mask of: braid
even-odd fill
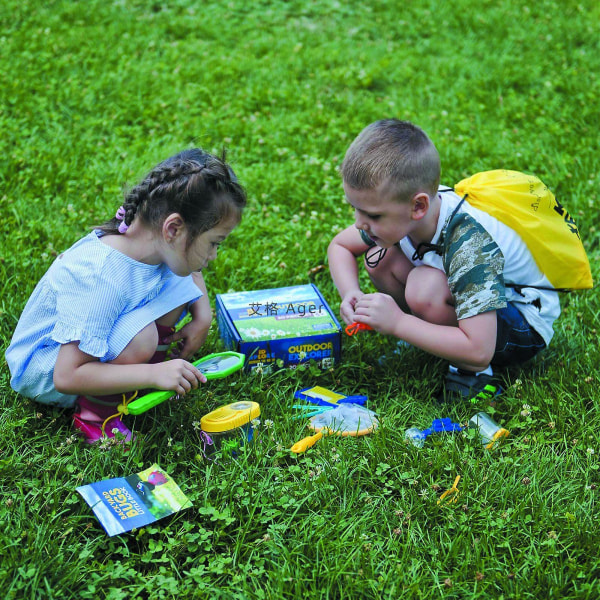
[[[182,217],[190,233],[188,243],[192,242],[197,235],[212,228],[223,219],[232,218],[239,219],[246,202],[245,190],[238,184],[234,173],[225,161],[225,155],[220,159],[199,149],[190,149],[182,152],[160,163],[138,184],[126,193],[123,204],[124,222],[128,227],[137,217],[150,228],[159,229],[167,215],[178,212]],[[118,224],[115,218],[98,228],[105,233],[116,233]]]
[[[146,180],[145,180],[130,190],[126,195],[122,206],[125,212],[124,222],[128,225],[130,225],[134,218],[140,204],[145,201],[149,194],[149,187]]]

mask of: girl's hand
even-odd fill
[[[387,335],[393,335],[398,337],[399,322],[405,314],[391,296],[381,293],[375,293],[373,294],[365,294],[356,302],[354,320],[360,323],[364,323],[370,326],[378,332]]]
[[[170,358],[181,358],[186,359],[194,355],[206,340],[210,327],[210,321],[197,319],[193,319],[178,331],[174,333],[166,339],[167,343],[178,341],[177,347],[171,350]]]
[[[170,336],[166,339],[167,343],[178,341],[177,347],[171,351],[170,357],[187,359],[194,355],[206,340],[212,321],[212,311],[204,283],[201,273],[194,273],[193,276],[195,282],[203,293],[202,297],[188,307],[192,320],[184,325],[181,329]]]
[[[356,304],[360,298],[364,297],[364,293],[359,290],[355,290],[346,294],[342,299],[340,306],[340,314],[345,324],[349,325],[355,321],[355,310]]]
[[[164,390],[170,390],[175,392],[179,395],[184,395],[191,390],[198,388],[199,383],[206,383],[207,379],[205,375],[198,370],[193,364],[181,359],[175,359],[153,365],[153,374],[155,378],[154,387]]]

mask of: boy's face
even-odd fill
[[[382,185],[370,190],[357,190],[349,186],[344,181],[343,186],[347,201],[354,209],[355,227],[365,231],[374,242],[381,248],[389,248],[411,233],[415,226],[415,222],[412,218],[412,203],[398,200]]]

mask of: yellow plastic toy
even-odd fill
[[[451,488],[447,490],[442,494],[438,500],[437,504],[439,504],[446,500],[447,502],[456,503],[458,498],[459,492],[458,487],[457,487],[461,477],[459,474],[455,479],[455,480]]]
[[[373,432],[379,424],[374,412],[356,404],[340,404],[335,408],[314,416],[309,423],[309,427],[316,431],[314,435],[306,437],[294,444],[290,450],[295,453],[303,453],[326,435],[353,436],[362,436]]]

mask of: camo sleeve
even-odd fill
[[[504,257],[501,250],[483,226],[467,213],[458,213],[450,222],[445,231],[443,262],[450,289],[455,301],[455,307],[458,320],[464,319],[493,310],[501,309],[507,305],[503,273],[504,267]]]

